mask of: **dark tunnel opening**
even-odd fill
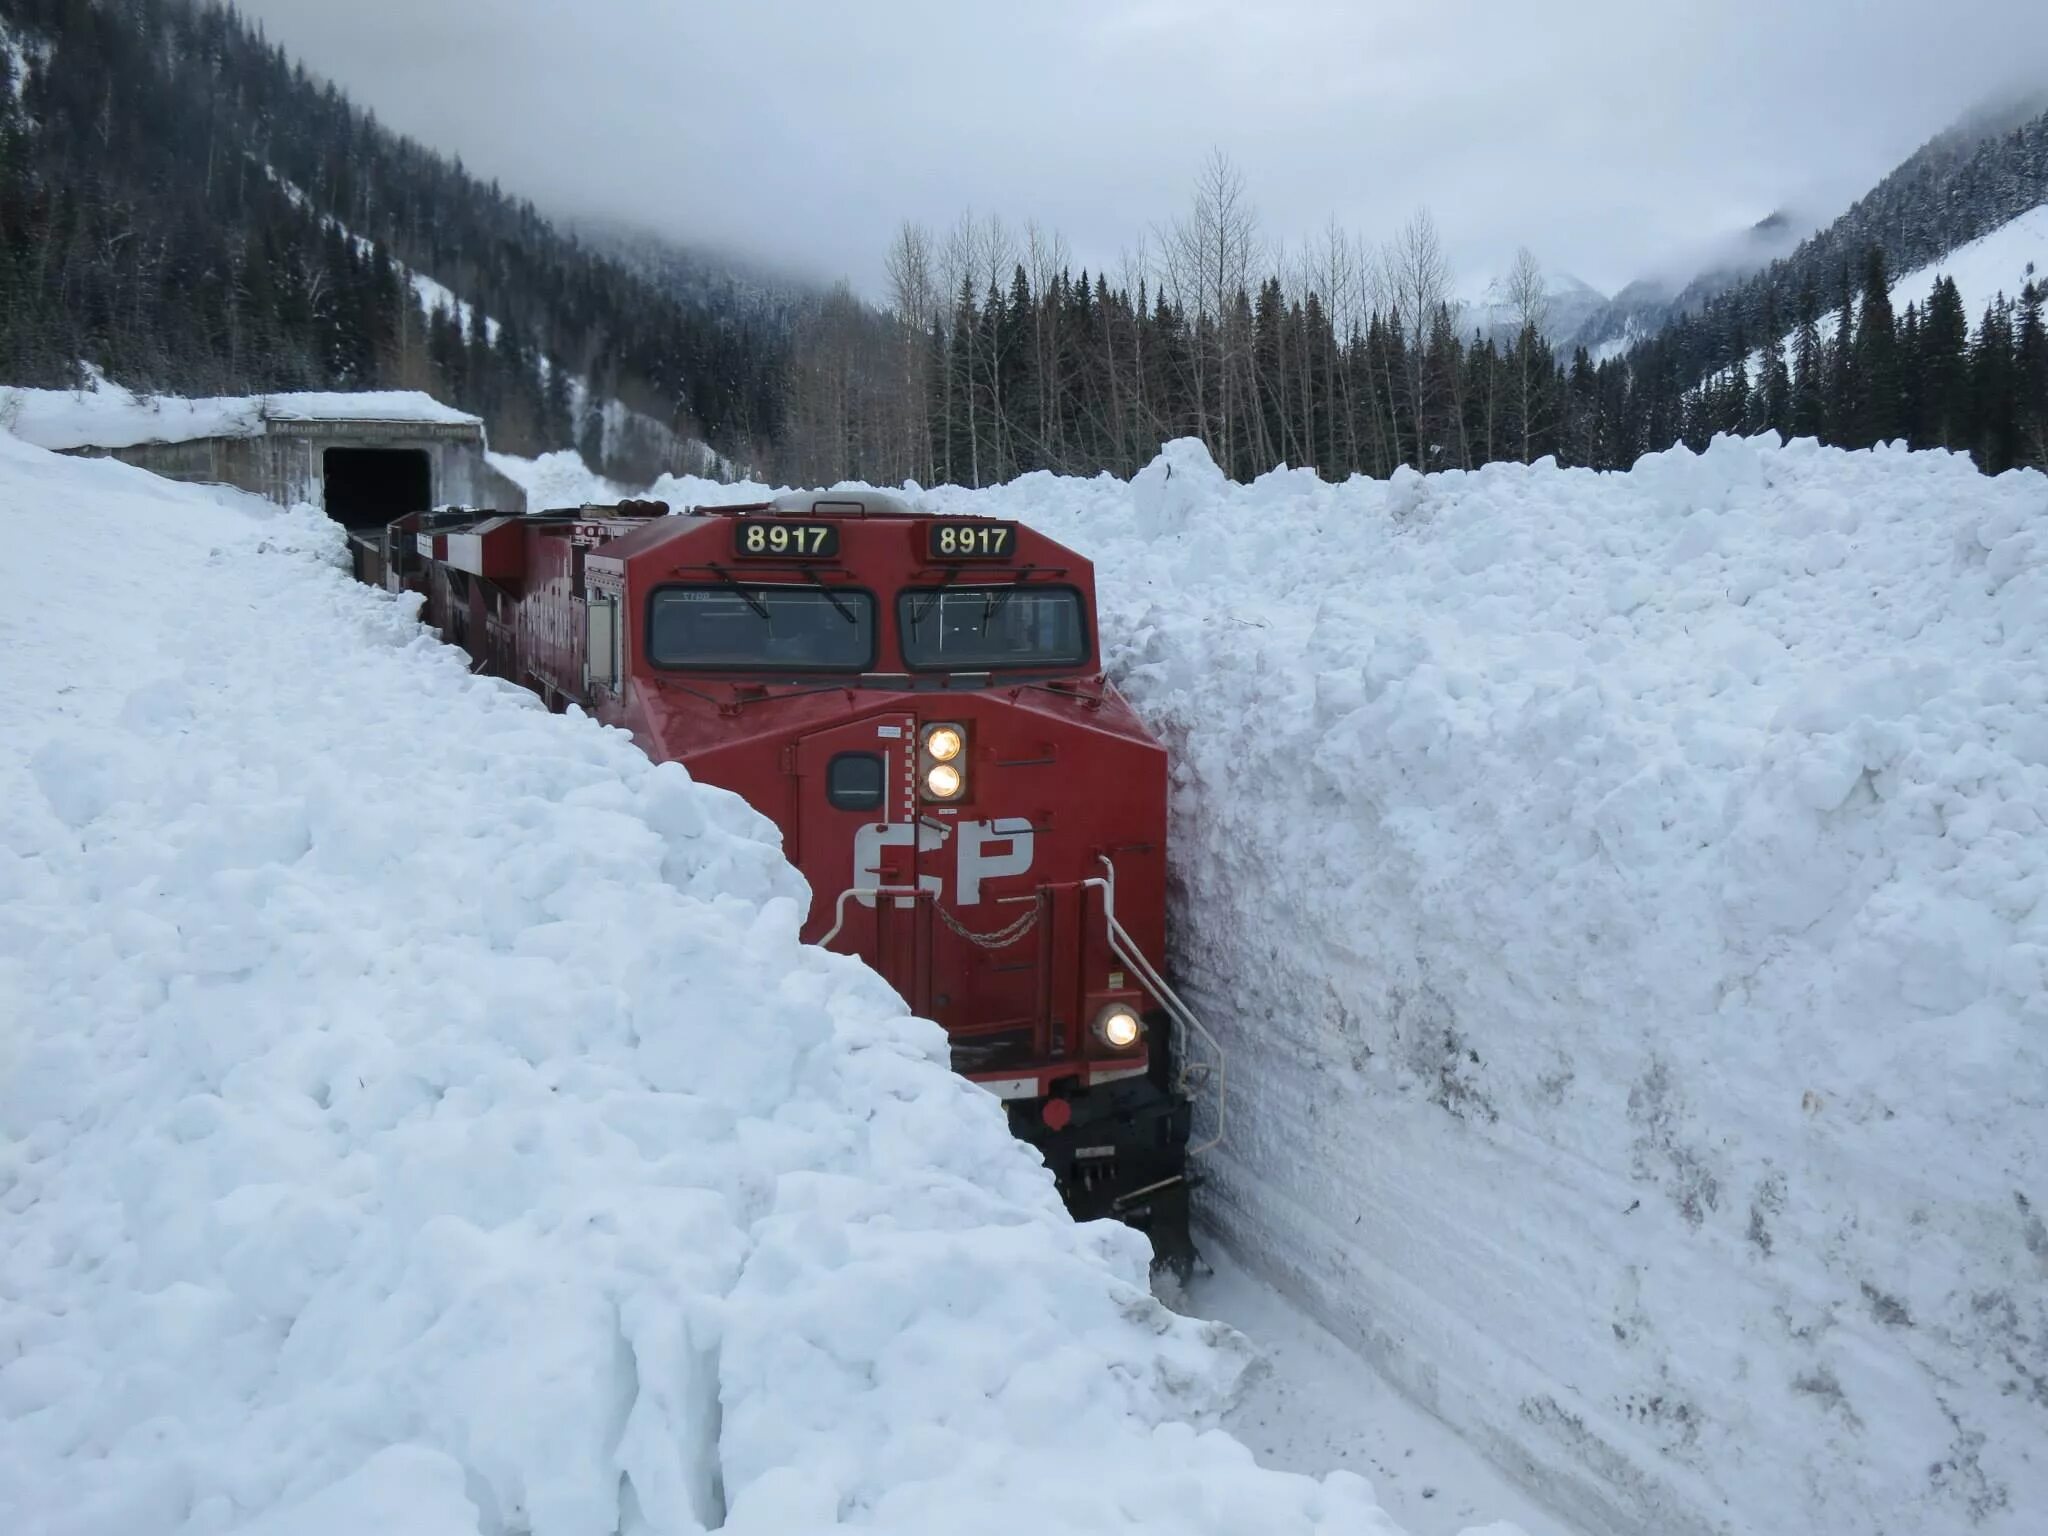
[[[326,512],[349,529],[380,527],[410,512],[426,510],[432,506],[432,477],[429,456],[425,449],[328,448],[323,455]]]

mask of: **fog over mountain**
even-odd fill
[[[1278,0],[1252,15],[1216,0],[1049,0],[1030,12],[916,0],[879,9],[811,0],[729,7],[618,0],[566,8],[545,0],[246,0],[244,11],[385,119],[563,214],[624,217],[662,233],[718,242],[876,293],[888,234],[906,216],[943,226],[968,207],[1061,229],[1079,262],[1108,263],[1185,205],[1188,185],[1213,144],[1242,165],[1268,237],[1292,243],[1334,218],[1377,240],[1421,203],[1434,207],[1468,292],[1503,272],[1519,244],[1609,294],[1785,207],[1830,218],[1927,137],[1978,101],[2048,79],[2048,7],[2031,0],[1955,0],[1933,25],[1921,0],[1711,0],[1676,8],[1613,0],[1514,9],[1476,0]]]

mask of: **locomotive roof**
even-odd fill
[[[901,499],[889,493],[867,489],[850,491],[812,491],[787,493],[775,498],[771,504],[776,513],[816,516],[846,515],[906,517],[916,515],[914,509]]]

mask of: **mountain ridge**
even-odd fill
[[[584,440],[603,450],[602,402],[616,399],[681,441],[697,435],[738,456],[779,431],[781,342],[773,327],[660,289],[450,158],[390,131],[216,0],[0,0],[0,20],[14,44],[0,53],[0,294],[0,376],[21,384],[69,385],[84,361],[135,388],[206,395],[312,388],[423,388],[486,418],[500,447],[531,452]],[[425,276],[459,303],[420,304],[416,279]],[[589,380],[589,406],[571,400],[570,377]]]

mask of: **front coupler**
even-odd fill
[[[1185,1097],[1162,1088],[1149,1075],[1061,1095],[1051,1100],[1011,1101],[1010,1112],[1013,1131],[1040,1151],[1076,1221],[1113,1217],[1147,1234],[1154,1248],[1154,1270],[1166,1269],[1185,1282],[1197,1260],[1189,1229],[1189,1196],[1194,1180],[1186,1160],[1192,1107]]]

